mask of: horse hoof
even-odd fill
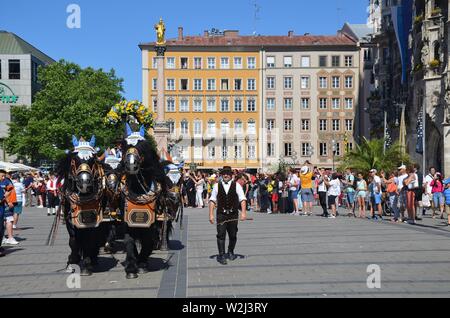
[[[148,265],[144,263],[140,264],[139,263],[138,268],[139,274],[145,274],[149,272]]]
[[[83,268],[81,271],[80,276],[92,276],[92,272],[91,270],[87,268]]]
[[[134,279],[138,278],[138,275],[135,273],[127,273],[126,275],[126,279]]]

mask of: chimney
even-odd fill
[[[294,35],[294,30],[293,32],[292,30],[288,32],[288,37],[293,37]]]
[[[209,32],[210,31],[206,30],[204,32],[204,37],[209,37]]]
[[[182,41],[183,39],[183,27],[178,27],[178,41]]]

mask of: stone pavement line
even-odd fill
[[[168,258],[168,267],[164,272],[158,293],[157,298],[186,298],[187,278],[187,242],[188,222],[188,218],[186,215],[183,220],[183,229],[182,231],[177,223],[174,227],[174,233],[171,241],[176,241],[171,243],[172,245],[177,242],[177,250],[170,250]]]
[[[433,297],[450,297],[450,273],[446,270],[450,264],[450,240],[438,230],[418,231],[414,226],[392,224],[385,222],[362,221],[343,217],[333,220],[316,217],[295,217],[284,215],[270,215],[255,213],[249,213],[256,221],[240,224],[238,236],[237,253],[244,255],[246,259],[240,259],[226,266],[219,265],[211,255],[216,253],[215,228],[209,226],[204,211],[189,210],[190,220],[188,246],[188,296],[193,298],[212,297],[232,298],[237,297],[414,297],[418,296]],[[367,267],[371,264],[377,264],[381,266],[382,288],[378,290],[370,290],[366,284],[368,276]]]
[[[112,257],[111,255],[101,254],[99,258],[99,271],[90,277],[81,277],[81,289],[69,289],[65,283],[69,275],[62,270],[66,265],[67,257],[69,253],[68,238],[66,227],[61,224],[54,247],[44,245],[54,218],[46,216],[46,210],[34,208],[25,208],[18,228],[24,229],[16,232],[20,245],[16,247],[6,247],[7,256],[0,260],[0,297],[33,297],[42,298],[46,297],[91,298],[120,298],[137,297],[156,298],[164,271],[162,268],[168,253],[157,251],[151,255],[149,264],[151,269],[150,273],[141,275],[135,280],[126,280],[122,263],[125,258],[125,254],[119,252]]]

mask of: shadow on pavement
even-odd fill
[[[238,258],[236,259],[246,259],[246,256],[238,254],[236,254],[234,255]],[[219,255],[217,254],[215,255],[213,255],[208,258],[211,259],[216,260]]]
[[[2,246],[4,250],[4,253],[7,255],[17,252],[25,250],[22,248],[15,248],[6,246]]]
[[[181,241],[176,240],[172,240],[168,242],[169,251],[170,250],[176,251],[180,250],[183,250],[185,247]]]
[[[35,228],[33,227],[22,227],[24,228],[20,227],[16,229],[13,230],[16,231],[22,231],[31,230]]]
[[[156,272],[162,270],[166,270],[171,266],[169,260],[170,262],[170,259],[166,261],[166,260],[159,258],[154,258],[150,257],[148,263],[148,268],[149,272]]]
[[[101,255],[98,259],[98,265],[95,266],[94,271],[96,273],[100,273],[107,272],[116,267],[119,262],[117,259],[110,257],[101,257]]]

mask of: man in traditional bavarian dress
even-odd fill
[[[240,218],[241,222],[246,220],[246,197],[240,184],[239,184],[232,180],[233,173],[231,167],[225,166],[221,172],[222,179],[218,184],[214,185],[210,200],[209,213],[209,219],[211,224],[215,224],[214,213],[214,209],[217,208],[217,241],[219,253],[217,260],[221,265],[227,265],[225,250],[226,233],[228,232],[229,239],[228,252],[227,256],[231,262],[237,258],[234,252],[237,240],[238,225],[239,219],[239,210],[243,211]]]

